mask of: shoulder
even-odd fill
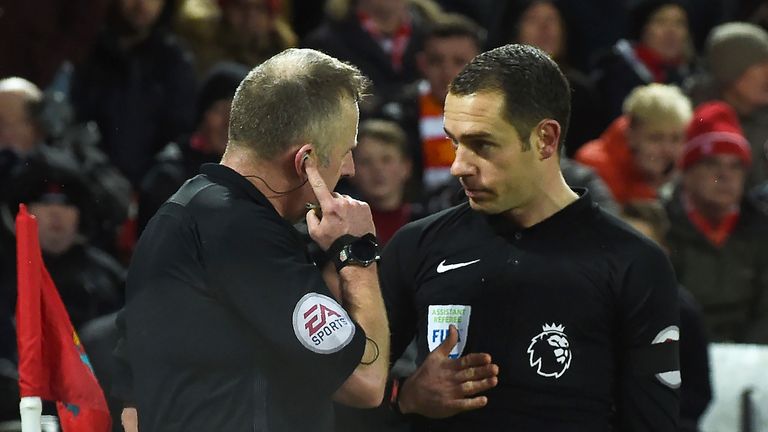
[[[665,252],[653,241],[633,228],[618,217],[600,208],[597,208],[589,225],[589,230],[587,234],[596,240],[598,245],[603,249],[622,267],[630,265],[639,258],[649,259],[655,261],[667,261]]]

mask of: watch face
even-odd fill
[[[377,245],[369,240],[362,239],[352,243],[350,246],[350,251],[352,256],[359,261],[368,262],[372,261],[376,259],[377,251]]]

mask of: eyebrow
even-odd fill
[[[460,135],[461,140],[468,141],[492,138],[492,136],[490,133],[482,131],[476,132],[471,132]],[[458,141],[454,135],[450,133],[447,129],[443,129],[447,136],[453,140]]]

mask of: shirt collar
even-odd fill
[[[579,196],[576,200],[547,218],[528,228],[524,228],[511,223],[509,219],[503,215],[490,215],[489,218],[491,224],[498,233],[506,237],[514,237],[519,239],[523,236],[532,234],[537,235],[548,232],[553,233],[559,233],[563,230],[572,229],[575,223],[586,215],[591,213],[598,208],[597,203],[594,203],[588,190],[583,188],[572,188]]]
[[[215,163],[204,163],[200,169],[200,173],[206,176],[216,183],[222,183],[244,194],[267,208],[271,209],[277,213],[272,204],[253,184],[240,174],[231,168],[221,164]]]

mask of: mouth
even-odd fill
[[[489,191],[485,189],[475,189],[464,187],[464,191],[467,197],[473,199],[477,199],[486,196],[490,195]]]

